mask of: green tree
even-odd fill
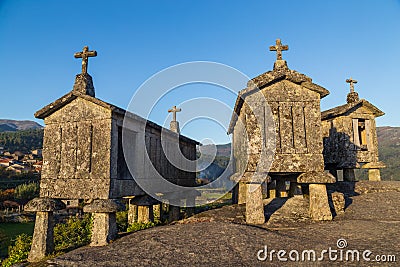
[[[34,198],[39,196],[39,185],[36,183],[29,183],[27,184],[23,184],[19,185],[15,188],[14,197],[21,202],[26,202]]]
[[[43,129],[32,129],[28,130],[25,130],[13,132],[0,132],[0,146],[4,147],[11,152],[20,151],[24,153],[27,153],[34,149],[42,148],[43,144]]]
[[[82,219],[76,217],[72,217],[68,218],[66,222],[57,224],[54,229],[54,239],[55,247],[56,251],[70,250],[82,246],[86,245],[90,243],[91,235],[92,221],[92,217],[90,214],[86,214]]]
[[[13,245],[9,247],[8,255],[9,255],[1,264],[2,267],[8,267],[20,262],[22,262],[27,259],[30,249],[32,241],[32,237],[26,234],[22,234],[17,236]]]

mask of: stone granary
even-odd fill
[[[140,207],[138,217],[145,221],[152,218],[151,205],[158,203],[149,197],[136,182],[133,177],[144,180],[153,178],[150,169],[154,167],[167,181],[184,186],[195,186],[196,173],[181,170],[170,164],[166,157],[175,157],[167,149],[178,142],[183,155],[194,162],[196,158],[196,146],[198,142],[176,133],[118,107],[96,98],[92,78],[87,72],[88,57],[97,56],[96,52],[85,47],[83,51],[75,54],[76,58],[82,58],[82,73],[77,75],[72,91],[35,113],[35,117],[43,119],[45,124],[43,150],[43,168],[40,185],[40,197],[28,203],[27,209],[37,213],[32,246],[28,261],[38,261],[53,250],[53,211],[62,208],[60,201],[65,199],[80,200],[89,203],[83,211],[93,213],[92,245],[97,246],[106,244],[115,237],[117,231],[115,213],[121,206],[116,200],[126,196],[134,199],[134,204]],[[125,158],[127,154],[132,156],[128,158],[133,161],[134,169],[131,173]],[[126,152],[122,142],[123,132],[125,132],[129,148]],[[151,161],[144,160],[147,154]],[[168,148],[163,151],[162,146]],[[163,139],[160,138],[163,130]]]
[[[228,134],[233,134],[232,140],[233,155],[235,159],[235,174],[230,178],[239,182],[234,192],[234,199],[241,203],[246,202],[246,219],[247,223],[261,224],[265,221],[263,208],[262,183],[270,187],[275,183],[278,196],[284,191],[286,183],[290,182],[290,192],[293,193],[300,184],[304,194],[309,196],[310,202],[310,216],[316,220],[331,220],[332,216],[329,206],[326,184],[335,182],[335,177],[324,171],[323,146],[321,131],[321,122],[320,99],[328,95],[330,91],[312,82],[312,79],[303,74],[288,68],[286,60],[282,60],[282,50],[288,50],[288,46],[283,46],[278,38],[276,45],[269,48],[278,53],[273,70],[262,74],[250,80],[245,89],[239,92],[230,124]],[[270,168],[266,163],[271,160],[267,155],[260,152],[268,145],[266,141],[271,134],[271,130],[275,129],[276,148]],[[269,107],[274,121],[268,125],[268,114]]]
[[[378,152],[378,146],[376,130],[375,118],[384,115],[384,113],[365,99],[359,99],[358,93],[354,91],[354,84],[358,82],[351,78],[346,80],[350,85],[350,92],[347,96],[347,103],[343,105],[322,112],[322,131],[324,143],[324,152],[325,168],[329,170],[334,176],[338,177],[337,170],[343,170],[343,179],[346,181],[355,181],[355,176],[354,169],[359,168],[363,168],[368,169],[369,180],[376,181],[380,181],[380,168],[386,167],[383,163],[379,161]]]

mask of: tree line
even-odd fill
[[[29,130],[24,130],[13,132],[0,132],[0,146],[11,153],[13,153],[16,151],[20,151],[23,153],[28,153],[32,150],[42,148],[43,144],[43,129],[31,129]]]

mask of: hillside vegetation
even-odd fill
[[[6,150],[12,153],[16,151],[20,151],[24,153],[28,153],[32,150],[42,148],[43,144],[43,129],[30,129],[28,130],[24,130],[12,132],[0,132],[0,146]]]
[[[386,164],[387,168],[382,169],[381,173],[382,179],[387,180],[400,180],[400,127],[378,127],[377,130],[378,139],[379,147],[379,154],[380,160]]]

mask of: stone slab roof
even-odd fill
[[[151,121],[145,119],[135,114],[118,107],[112,104],[106,102],[95,97],[72,90],[72,91],[39,110],[33,115],[39,119],[43,119],[47,117],[53,113],[66,105],[78,97],[103,107],[112,111],[113,114],[119,114],[123,116],[127,116],[135,120],[141,121],[154,129],[161,130],[163,127]],[[180,135],[180,139],[187,142],[192,143],[199,145],[200,143],[190,138]],[[167,129],[163,129],[172,134],[177,134]]]
[[[321,120],[325,120],[341,116],[345,114],[350,112],[350,113],[355,110],[362,106],[366,107],[368,109],[373,113],[375,117],[379,117],[385,114],[385,113],[372,104],[366,100],[362,99],[360,100],[352,103],[348,103],[328,110],[322,112],[321,115]]]
[[[294,70],[289,69],[285,60],[277,60],[274,65],[274,70],[266,72],[252,79],[247,83],[247,87],[239,92],[236,100],[234,109],[228,130],[228,134],[232,133],[237,120],[237,116],[244,102],[245,97],[274,83],[278,82],[282,80],[287,80],[294,83],[302,86],[312,91],[316,92],[320,94],[320,98],[327,96],[330,92],[326,89],[319,85],[313,83],[311,78],[305,75]]]

